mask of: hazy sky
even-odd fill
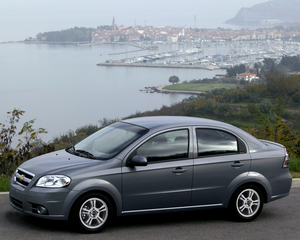
[[[23,40],[29,37],[35,37],[37,33],[42,32],[60,30],[75,27],[96,27],[99,25],[112,25],[112,17],[115,17],[117,25],[134,26],[135,22],[138,25],[150,25],[156,27],[169,25],[170,26],[181,26],[194,27],[194,15],[196,15],[196,26],[200,28],[215,28],[221,25],[225,21],[235,16],[238,10],[244,7],[250,7],[259,3],[267,2],[268,0],[185,0],[85,0],[5,0],[0,1],[0,41],[19,40]]]

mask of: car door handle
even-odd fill
[[[245,164],[238,161],[237,161],[232,164],[230,165],[233,167],[240,167],[244,165]]]
[[[180,167],[179,167],[175,169],[171,172],[178,174],[178,173],[182,173],[188,170],[186,169],[184,169]]]

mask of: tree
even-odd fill
[[[8,123],[0,123],[1,128],[0,133],[0,174],[10,175],[18,165],[32,157],[31,152],[33,148],[41,143],[41,141],[38,141],[38,135],[44,133],[48,132],[43,128],[34,129],[33,125],[36,119],[25,122],[20,132],[17,132],[17,123],[19,122],[20,118],[25,112],[20,110],[15,109],[12,111],[7,113],[9,116],[10,114]],[[17,143],[13,140],[16,136],[20,136]]]
[[[241,65],[237,65],[226,70],[227,72],[228,77],[234,77],[238,74],[240,74],[246,72],[246,66],[243,64],[239,64]]]
[[[256,68],[257,76],[260,76],[261,71],[263,67],[263,64],[260,62],[254,64],[254,68]]]
[[[290,155],[298,157],[300,156],[300,141],[299,137],[296,132],[291,129],[288,122],[283,119],[282,117],[285,111],[285,102],[281,99],[277,99],[275,104],[270,111],[270,115],[263,113],[256,107],[254,107],[255,114],[259,124],[258,128],[255,129],[248,126],[246,130],[248,132],[259,139],[263,139],[279,143],[285,146]]]
[[[264,71],[267,72],[274,72],[276,67],[276,64],[274,59],[270,58],[264,58],[264,62],[263,60],[264,66]]]
[[[286,55],[282,57],[280,64],[281,65],[291,70],[292,71],[300,71],[300,58],[299,54],[298,56],[286,56]]]
[[[169,78],[169,82],[173,84],[176,83],[178,83],[180,81],[178,76],[172,76]]]
[[[267,74],[266,75],[266,80],[268,92],[274,96],[282,96],[280,97],[291,96],[299,92],[300,86],[300,75],[294,75],[288,76],[278,75],[275,73],[269,73]]]
[[[92,35],[92,31],[96,30],[92,28],[76,27],[75,27],[70,29],[58,31],[54,31],[42,33],[37,34],[37,39],[41,41],[42,37],[46,37],[48,42],[84,42],[91,41]]]

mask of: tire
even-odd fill
[[[99,232],[105,228],[110,223],[112,219],[114,214],[112,205],[110,201],[104,195],[97,193],[90,193],[80,198],[75,204],[72,210],[71,216],[71,221],[74,223],[78,230],[89,233]]]
[[[264,202],[263,196],[260,190],[260,189],[255,186],[251,185],[246,185],[236,191],[233,195],[230,205],[230,211],[234,220],[248,222],[246,221],[251,221],[255,219],[260,213],[262,210]]]

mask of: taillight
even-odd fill
[[[283,168],[288,168],[289,166],[289,156],[287,151],[286,149],[286,153],[283,164]]]

